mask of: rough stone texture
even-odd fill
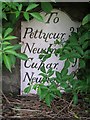
[[[2,88],[3,92],[7,94],[12,94],[10,93],[15,94],[19,94],[20,90],[20,61],[18,58],[16,62],[15,68],[12,69],[12,73],[9,72],[3,64],[2,67],[3,65],[2,70]],[[18,39],[13,41],[13,44],[16,44],[20,42],[20,33],[21,35],[20,24],[21,24],[19,20],[15,27],[14,35],[18,37]],[[20,51],[21,50],[17,51],[20,52]]]
[[[79,21],[79,23],[88,12],[89,14],[90,9],[89,11],[90,5],[90,3],[84,2],[83,3],[79,2],[71,2],[63,3],[65,2],[62,3],[54,4],[56,8],[58,7],[59,8],[63,11],[67,13],[71,18],[71,19],[75,21]]]
[[[2,71],[3,87],[3,92],[7,94],[13,93],[14,94],[19,94],[20,88],[20,60],[17,60],[16,65],[11,74],[3,65]],[[84,16],[88,13],[89,13],[89,3],[56,3],[58,4],[54,3],[54,7],[56,8],[60,8],[61,10],[66,12],[72,19],[76,21],[77,19],[77,21],[81,21]],[[22,20],[21,18],[17,23],[17,25],[15,27],[15,35],[18,36],[18,40],[15,41],[14,42],[14,43],[18,43],[18,41],[20,42],[20,33],[21,35],[20,30],[20,23]]]

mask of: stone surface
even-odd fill
[[[51,67],[52,69],[52,70],[60,72],[63,69],[64,65],[64,61],[60,61],[59,59],[60,58],[55,56],[55,51],[59,48],[63,46],[61,45],[57,45],[53,43],[57,40],[57,39],[61,41],[61,44],[63,44],[68,38],[72,31],[77,33],[77,29],[81,23],[72,21],[68,15],[60,10],[56,9],[53,9],[51,14],[46,15],[46,13],[45,12],[41,12],[42,16],[44,16],[44,21],[46,22],[40,22],[35,19],[31,20],[30,22],[26,22],[26,21],[21,22],[21,41],[24,43],[22,47],[21,52],[23,52],[27,55],[29,59],[26,61],[21,61],[21,94],[23,95],[25,94],[24,90],[27,86],[28,88],[28,84],[32,84],[32,86],[36,83],[40,83],[42,80],[42,76],[38,74],[42,73],[40,70],[43,66],[44,65],[46,71],[48,71]],[[48,48],[52,50],[51,57],[44,62],[41,61],[41,59],[39,59],[39,56],[44,49],[48,55],[49,53]],[[78,68],[78,64],[77,64],[73,67],[72,68],[72,63],[70,67],[69,66],[68,74],[69,74],[73,71],[74,71]],[[32,88],[30,92],[35,94],[37,92],[34,90]],[[55,74],[49,77],[55,77]],[[49,83],[44,83],[47,84]]]
[[[8,72],[4,66],[3,67],[2,71],[3,87],[3,92],[7,94],[10,94],[12,92],[14,94],[19,94],[20,82],[20,62],[21,61],[17,60],[16,66],[12,73]],[[77,21],[81,21],[84,16],[88,13],[89,13],[89,3],[75,3],[71,2],[73,3],[54,3],[55,8],[61,8],[62,11],[64,11],[69,14],[69,15],[73,20]],[[21,35],[20,31],[20,27],[21,21],[23,21],[21,16],[21,19],[18,21],[16,26],[15,27],[15,35],[19,37],[18,40],[15,41],[14,42],[14,43],[18,43],[18,41],[20,42],[20,33]]]

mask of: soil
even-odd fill
[[[3,112],[3,116],[2,120],[90,120],[90,105],[89,103],[84,101],[83,97],[80,96],[79,99],[78,105],[73,105],[71,99],[71,95],[66,95],[68,94],[63,95],[63,98],[55,98],[53,102],[51,103],[51,107],[49,107],[42,101],[40,101],[37,95],[33,95],[31,94],[28,96],[4,96],[3,99],[3,106],[2,104]]]

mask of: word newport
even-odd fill
[[[43,29],[39,30],[37,29],[35,30],[31,27],[27,27],[25,30],[25,35],[24,33],[23,39],[27,37],[28,34],[30,39],[36,38],[35,39],[39,38],[37,39],[44,39],[46,43],[47,41],[48,43],[48,39],[64,39],[64,35],[65,37],[66,33],[54,33],[52,32],[48,33],[44,32],[44,30]]]

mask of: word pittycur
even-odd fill
[[[24,40],[27,36],[31,39],[34,39],[32,38],[37,39],[44,39],[46,43],[47,41],[48,43],[48,39],[52,39],[50,40],[54,39],[57,40],[55,39],[59,39],[63,40],[66,34],[67,33],[53,33],[55,32],[46,33],[43,29],[39,30],[34,30],[33,28],[29,27],[27,27],[25,31],[25,33],[23,37]]]

